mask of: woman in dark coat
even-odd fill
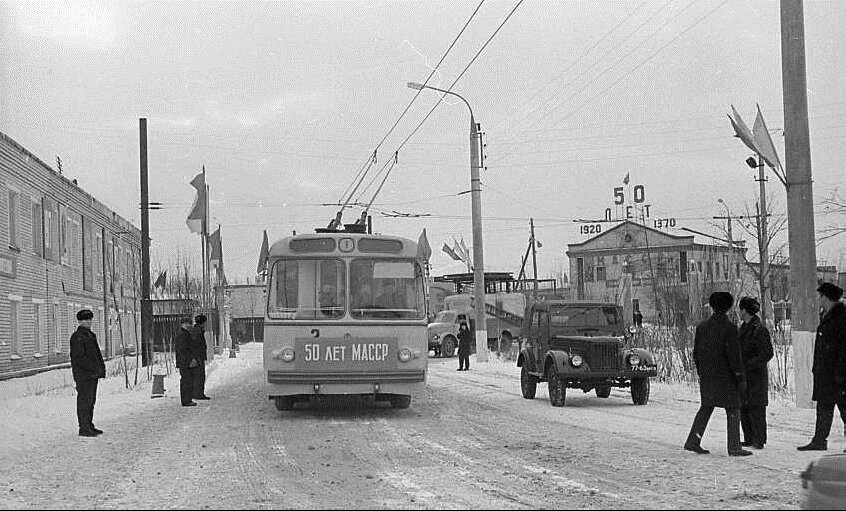
[[[732,307],[734,300],[731,294],[726,292],[714,292],[708,300],[713,312],[712,316],[696,326],[693,356],[700,382],[701,404],[683,449],[706,455],[709,451],[701,447],[701,441],[714,407],[725,408],[727,418],[727,448],[729,456],[746,456],[753,453],[742,449],[740,442],[740,416],[741,398],[746,385],[742,363],[737,327],[729,319],[726,314]]]
[[[762,450],[767,440],[766,407],[768,403],[768,371],[767,364],[773,356],[773,350],[770,334],[757,315],[760,310],[760,303],[753,297],[743,297],[739,303],[740,318],[743,322],[740,328],[739,335],[742,357],[746,374],[747,389],[743,399],[743,404],[741,408],[740,417],[744,440],[740,445],[749,446]]]
[[[835,405],[839,409],[841,417],[846,428],[846,307],[841,300],[843,289],[825,281],[817,289],[823,311],[817,331],[814,349],[813,374],[813,393],[812,398],[816,403],[816,423],[814,436],[809,444],[799,447],[798,450],[827,450],[827,439],[831,429]]]
[[[459,371],[464,370],[469,370],[469,357],[471,350],[471,343],[472,335],[470,330],[465,322],[461,322],[459,326],[459,330],[457,334],[458,340],[458,351]]]

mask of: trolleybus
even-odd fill
[[[424,262],[414,241],[394,236],[319,230],[316,234],[297,235],[281,239],[273,244],[268,253],[269,278],[267,283],[263,355],[267,394],[278,410],[291,410],[297,401],[307,401],[313,396],[336,395],[371,395],[378,401],[388,401],[395,408],[408,408],[412,394],[422,389],[426,378],[428,361],[426,301],[424,295]]]

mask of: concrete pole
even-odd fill
[[[139,118],[140,153],[140,177],[141,199],[141,294],[141,342],[142,366],[147,366],[151,364],[150,356],[152,325],[152,304],[150,298],[150,265],[149,210],[148,173],[147,142],[147,118]]]
[[[818,308],[815,238],[811,160],[809,134],[805,56],[803,6],[803,0],[780,0],[780,9],[783,93],[788,219],[788,236],[790,267],[791,331],[795,373],[796,406],[811,409],[812,379],[811,373],[816,326],[818,322]]]
[[[470,150],[471,184],[472,226],[473,242],[474,285],[476,325],[476,353],[478,362],[488,362],[488,350],[486,324],[486,310],[483,253],[480,176],[479,171],[481,165],[480,138],[477,125],[471,110],[470,125]]]
[[[531,244],[533,267],[533,276],[534,280],[533,289],[533,299],[536,300],[538,299],[538,282],[537,273],[536,250],[536,245],[535,234],[534,229],[533,218],[530,218],[531,240]]]

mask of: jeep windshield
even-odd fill
[[[442,311],[437,313],[435,317],[433,322],[438,323],[454,323],[456,319],[457,313],[450,311]]]
[[[565,304],[567,305],[551,306],[549,310],[550,314],[550,326],[557,330],[571,330],[575,332],[590,332],[611,335],[622,335],[623,323],[618,307],[610,305],[583,305]]]

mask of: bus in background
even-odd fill
[[[409,408],[412,393],[423,390],[428,365],[426,300],[424,294],[424,259],[418,252],[417,242],[399,237],[340,231],[323,232],[314,234],[297,235],[274,242],[268,253],[269,274],[265,315],[263,358],[268,399],[274,400],[277,410],[291,410],[297,401],[307,401],[313,396],[338,395],[370,395],[377,401],[388,401],[395,408]]]

